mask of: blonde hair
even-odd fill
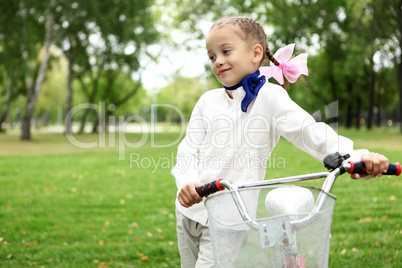
[[[267,56],[268,60],[275,64],[278,67],[279,63],[274,57],[268,46],[268,40],[264,30],[259,22],[253,19],[248,17],[226,17],[218,20],[212,25],[211,29],[228,25],[238,26],[245,35],[245,41],[249,40],[251,42],[256,43],[261,45],[263,49],[263,53],[264,57],[261,59],[260,66],[262,66],[265,60],[265,55]]]

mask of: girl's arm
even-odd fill
[[[199,180],[198,172],[199,162],[199,151],[206,136],[205,119],[202,115],[202,96],[194,108],[187,128],[187,132],[185,137],[180,144],[178,148],[176,165],[172,169],[171,174],[175,177],[178,190],[178,199],[181,205],[185,207],[189,207],[196,203],[202,202],[202,198],[195,192],[195,187],[203,184]]]
[[[372,177],[379,176],[388,168],[388,160],[385,156],[375,153],[371,153],[367,150],[354,150],[352,141],[351,140],[339,135],[328,125],[324,123],[315,121],[313,117],[291,100],[286,91],[280,87],[276,87],[273,90],[275,97],[269,100],[269,106],[276,119],[276,130],[282,136],[299,148],[312,156],[322,162],[325,156],[337,152],[343,155],[350,154],[352,161],[361,161],[365,163],[368,172]],[[360,179],[360,174],[352,174],[352,179]],[[366,179],[370,176],[365,176]]]

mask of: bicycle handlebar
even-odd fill
[[[218,179],[209,183],[207,183],[201,186],[196,187],[196,190],[200,197],[204,197],[214,193],[226,189],[225,185],[221,185],[221,181],[226,182],[222,179]],[[342,173],[347,172],[350,174],[357,173],[363,175],[367,175],[365,164],[362,162],[349,162],[350,168],[346,168],[346,165],[342,165],[338,168],[342,170],[339,175],[344,174]],[[383,175],[394,175],[399,176],[402,172],[401,164],[398,162],[394,163],[390,163],[387,172]],[[308,179],[307,177],[302,180]],[[290,180],[286,182],[291,182]]]
[[[220,181],[224,180],[223,179],[219,179],[195,188],[200,197],[204,197],[221,190],[222,190],[226,189],[224,187],[220,185]]]
[[[363,175],[367,175],[365,164],[362,162],[349,162],[349,163],[351,166],[348,172],[350,174],[357,173]],[[388,169],[386,173],[383,173],[383,175],[394,175],[399,176],[401,173],[401,165],[398,161],[397,163],[390,163],[388,167]]]
[[[242,184],[234,184],[222,179],[216,180],[196,188],[197,193],[202,197],[204,197],[214,193],[225,189],[229,189],[241,216],[249,225],[253,229],[258,230],[259,225],[249,213],[245,204],[238,190],[244,188],[248,188],[261,187],[280,184],[309,180],[313,179],[326,178],[321,188],[322,191],[317,198],[313,211],[316,212],[320,211],[327,198],[327,194],[329,194],[337,177],[347,172],[352,173],[366,174],[364,163],[360,162],[350,162],[348,163],[342,164],[335,168],[330,172],[313,173],[290,177],[281,178],[255,182]],[[307,225],[314,220],[314,212],[308,216],[302,219],[291,222],[292,228],[297,229]],[[401,173],[401,166],[398,162],[393,164],[389,164],[388,171],[383,174],[390,175],[394,175],[399,176]]]

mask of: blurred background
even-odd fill
[[[176,161],[176,151],[195,103],[204,92],[221,86],[211,72],[205,46],[205,37],[214,21],[223,16],[249,16],[260,22],[268,35],[270,48],[273,53],[288,44],[295,43],[295,54],[308,53],[309,75],[304,83],[292,84],[288,92],[295,101],[317,119],[328,123],[353,140],[356,148],[364,148],[386,155],[391,162],[401,161],[402,143],[402,15],[402,0],[91,0],[0,0],[0,267],[180,267],[180,261],[177,245],[175,211],[176,183],[170,172]],[[394,176],[386,176],[366,182],[350,180],[345,176],[337,181],[332,193],[338,197],[332,224],[329,267],[402,267],[401,234],[402,211],[400,199],[402,180]],[[268,162],[266,179],[323,171],[324,166],[282,138]],[[321,187],[321,181],[311,182],[311,186]]]
[[[181,115],[168,107],[159,107],[152,112],[150,104],[170,104],[179,108],[187,120],[195,103],[203,92],[220,86],[209,70],[209,64],[204,45],[204,38],[214,20],[223,16],[245,15],[254,18],[262,24],[269,38],[269,45],[273,52],[287,44],[296,43],[295,54],[309,52],[308,66],[310,74],[305,83],[291,86],[289,93],[296,102],[320,120],[338,123],[347,128],[372,128],[376,126],[397,128],[401,132],[402,94],[402,19],[401,2],[397,0],[342,0],[338,1],[322,0],[273,0],[269,1],[253,0],[113,0],[108,1],[90,0],[74,1],[66,0],[28,1],[2,0],[0,6],[0,132],[17,133],[24,140],[30,140],[32,130],[47,129],[63,133],[103,131],[117,122],[116,116],[127,118],[135,114],[146,121],[171,124],[182,121]],[[333,118],[326,118],[325,112],[320,112],[326,105],[338,101],[338,114]],[[77,109],[67,117],[68,113],[79,104],[93,104],[92,108]]]

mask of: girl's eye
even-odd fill
[[[209,56],[209,59],[212,61],[216,59],[216,56]]]
[[[227,49],[222,52],[225,54],[226,54],[230,52],[230,51],[231,50]]]

